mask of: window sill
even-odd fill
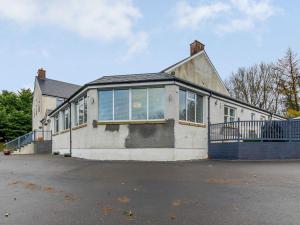
[[[52,136],[56,136],[60,134],[61,133],[53,133]]]
[[[180,120],[179,123],[179,124],[183,125],[192,126],[206,128],[206,124],[200,123],[191,122],[185,121]]]
[[[70,129],[67,129],[60,132],[60,134],[62,134],[66,133],[70,131]]]
[[[166,120],[142,120],[140,121],[99,121],[98,120],[97,125],[120,125],[137,124],[165,124],[166,122]]]
[[[72,128],[72,130],[76,130],[87,126],[86,122],[85,124],[78,125]]]

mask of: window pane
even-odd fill
[[[84,97],[84,123],[87,123],[87,97]]]
[[[132,100],[131,104],[132,110],[132,119],[134,120],[138,120],[147,119],[147,89],[132,89]]]
[[[79,125],[80,125],[84,123],[84,104],[80,103],[79,108]]]
[[[186,91],[180,90],[179,93],[179,119],[182,120],[186,120]]]
[[[224,107],[224,115],[228,115],[228,107]]]
[[[188,121],[195,122],[195,101],[193,100],[187,100],[187,108],[188,106],[187,113],[187,119]]]
[[[99,119],[102,120],[113,120],[113,113],[112,115],[113,107],[113,94],[112,90],[107,90],[109,91],[100,91],[99,94]]]
[[[115,90],[114,95],[114,111],[115,115],[114,119],[117,120],[129,120],[129,90]]]
[[[230,111],[230,115],[231,117],[235,117],[235,110],[231,108]]]
[[[196,122],[199,123],[203,123],[203,97],[198,95],[197,96],[197,104],[196,108],[197,106],[196,111]]]
[[[153,89],[148,89],[148,96],[149,104],[148,102],[149,112],[149,119],[163,119],[164,117],[164,88],[151,88]]]
[[[188,92],[188,98],[195,100],[196,94],[191,92]]]

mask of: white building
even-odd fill
[[[74,157],[99,160],[131,160],[164,161],[199,159],[205,159],[208,155],[208,123],[221,123],[225,121],[246,120],[284,119],[267,111],[231,98],[222,81],[204,49],[204,45],[195,40],[190,47],[191,55],[187,58],[158,73],[136,74],[112,76],[106,76],[86,84],[71,95],[68,99],[49,114],[51,119],[50,128],[53,132],[52,151],[62,154],[71,152]]]

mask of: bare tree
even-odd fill
[[[300,91],[300,80],[299,65],[299,61],[296,54],[289,48],[286,53],[286,54],[283,58],[279,59],[276,65],[276,70],[279,76],[279,81],[278,85],[280,93],[284,96],[284,101],[287,115],[292,117],[300,115],[300,101],[299,97]]]
[[[279,74],[272,63],[268,64],[264,63],[260,63],[255,65],[248,68],[243,67],[238,69],[237,73],[232,73],[231,77],[225,81],[225,84],[230,93],[232,97],[261,108],[270,111],[274,113],[282,113],[282,96],[278,90]]]

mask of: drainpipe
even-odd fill
[[[210,128],[211,123],[210,116],[210,104],[212,93],[211,91],[210,94],[208,97],[208,117],[207,115],[208,123],[208,152],[209,154],[210,146],[210,141],[211,143],[210,136],[210,132],[211,126]],[[209,158],[209,155],[208,156]]]
[[[70,141],[69,139],[70,145],[70,155],[72,158],[72,113],[71,104],[69,101],[69,135]]]

